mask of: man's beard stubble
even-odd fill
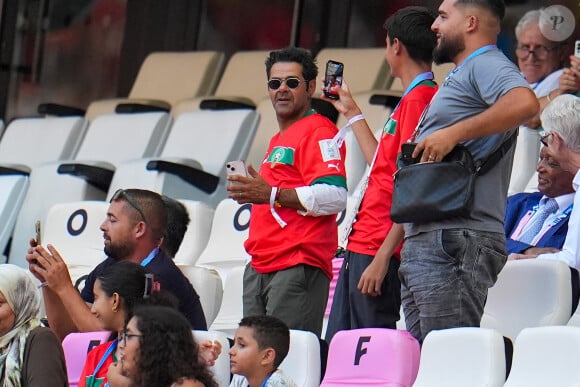
[[[462,52],[465,48],[465,43],[461,35],[458,34],[454,36],[441,37],[439,41],[439,45],[434,48],[433,53],[433,60],[437,65],[445,63],[453,62],[457,55]]]
[[[104,251],[107,256],[112,258],[117,261],[123,260],[130,255],[131,250],[129,246],[125,244],[120,245],[114,244],[109,239],[109,244],[104,246]]]

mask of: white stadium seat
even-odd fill
[[[226,172],[225,165],[227,161],[244,159],[247,155],[257,127],[259,115],[256,111],[247,109],[219,111],[194,111],[182,113],[175,119],[164,147],[158,157],[129,161],[118,167],[111,183],[110,195],[118,188],[131,187],[153,190],[175,198],[201,201],[214,208],[221,200],[226,198]]]
[[[503,336],[495,330],[482,328],[466,327],[431,331],[427,335],[422,346],[419,369],[414,387],[502,387],[506,377],[506,365],[504,341]]]
[[[523,328],[552,325],[564,325],[570,320],[572,297],[570,269],[564,262],[538,259],[527,259],[525,260],[508,261],[498,276],[497,282],[489,290],[483,316],[481,322],[481,327],[496,329],[503,335],[514,340]]]

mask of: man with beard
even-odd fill
[[[538,110],[538,102],[521,73],[495,45],[505,11],[504,3],[500,0],[444,0],[438,11],[439,15],[432,26],[438,40],[434,53],[435,63],[452,62],[457,66],[446,78],[430,105],[418,128],[417,145],[413,155],[423,162],[441,161],[457,144],[465,144],[477,162],[485,160],[507,140],[511,137],[518,125],[534,116]],[[465,326],[479,326],[488,289],[493,285],[506,260],[505,239],[503,225],[507,190],[513,154],[513,146],[485,173],[476,178],[472,210],[468,216],[450,218],[432,222],[405,224],[405,240],[399,274],[402,287],[402,301],[408,330],[421,342],[431,330]]]
[[[93,287],[97,276],[107,267],[124,260],[134,262],[146,267],[154,274],[155,281],[159,283],[161,288],[170,292],[177,298],[180,310],[192,325],[192,329],[207,329],[206,323],[199,297],[187,279],[175,265],[171,258],[159,249],[166,226],[166,208],[159,194],[149,191],[136,189],[118,190],[112,197],[105,221],[100,226],[104,239],[104,251],[108,257],[89,274],[84,287],[80,295],[73,285],[65,263],[54,246],[47,245],[48,252],[43,246],[31,247],[26,257],[31,272],[41,280],[47,315],[50,325],[59,338],[63,339],[69,332],[102,330],[99,321],[90,311],[90,304],[94,302]]]

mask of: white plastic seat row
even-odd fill
[[[222,52],[214,51],[196,51],[194,52],[156,52],[149,54],[142,64],[129,94],[127,98],[119,98],[93,101],[89,106],[86,113],[87,120],[93,121],[98,115],[113,114],[120,103],[136,103],[163,108],[169,110],[181,101],[192,98],[212,94],[215,88],[224,63],[225,57]]]
[[[199,111],[185,112],[179,115],[171,127],[165,144],[157,155],[125,162],[118,166],[109,189],[109,197],[119,188],[132,187],[154,190],[174,198],[202,201],[214,209],[220,201],[226,198],[226,176],[225,165],[227,161],[245,159],[254,137],[259,119],[257,111],[246,109],[222,111]]]
[[[29,176],[31,169],[45,163],[72,157],[77,151],[86,130],[86,122],[83,117],[71,117],[24,118],[12,120],[7,127],[0,142],[0,252],[4,251],[11,235],[26,192],[29,184]],[[33,224],[28,226],[33,230]]]
[[[563,326],[547,326],[522,329],[514,344],[511,368],[506,381],[506,361],[504,340],[500,333],[492,329],[478,328],[456,328],[430,332],[425,338],[422,349],[418,375],[413,387],[502,387],[544,387],[548,386],[571,387],[580,385],[580,368],[576,365],[580,354],[580,328]]]
[[[71,160],[54,162],[35,166],[30,173],[30,183],[15,225],[9,261],[20,266],[25,266],[25,257],[33,226],[38,219],[45,223],[48,211],[53,204],[84,200],[104,200],[111,177],[116,167],[126,160],[158,154],[164,142],[169,124],[169,115],[165,113],[144,113],[142,114],[112,115],[100,116],[89,125],[80,147]]]
[[[30,233],[30,226],[38,219],[45,221],[48,210],[53,204],[84,200],[104,200],[109,197],[119,188],[141,188],[156,191],[171,197],[203,202],[197,205],[201,213],[209,213],[226,195],[225,163],[232,159],[243,159],[247,154],[259,117],[258,113],[252,110],[233,110],[229,111],[199,111],[181,114],[171,126],[169,116],[165,113],[117,114],[97,117],[90,125],[84,140],[74,160],[40,166],[32,170],[30,189],[26,196],[16,224],[10,261],[23,266]]]

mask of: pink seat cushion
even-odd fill
[[[326,372],[321,387],[342,386],[363,386],[372,385],[410,387],[414,382],[418,371],[420,355],[420,347],[418,341],[412,337],[408,331],[379,328],[368,328],[337,332],[330,344]]]
[[[86,360],[87,355],[90,349],[97,345],[101,344],[107,341],[111,333],[107,331],[99,331],[97,332],[85,332],[71,333],[65,337],[62,343],[66,362],[69,385],[73,387],[77,385]]]

